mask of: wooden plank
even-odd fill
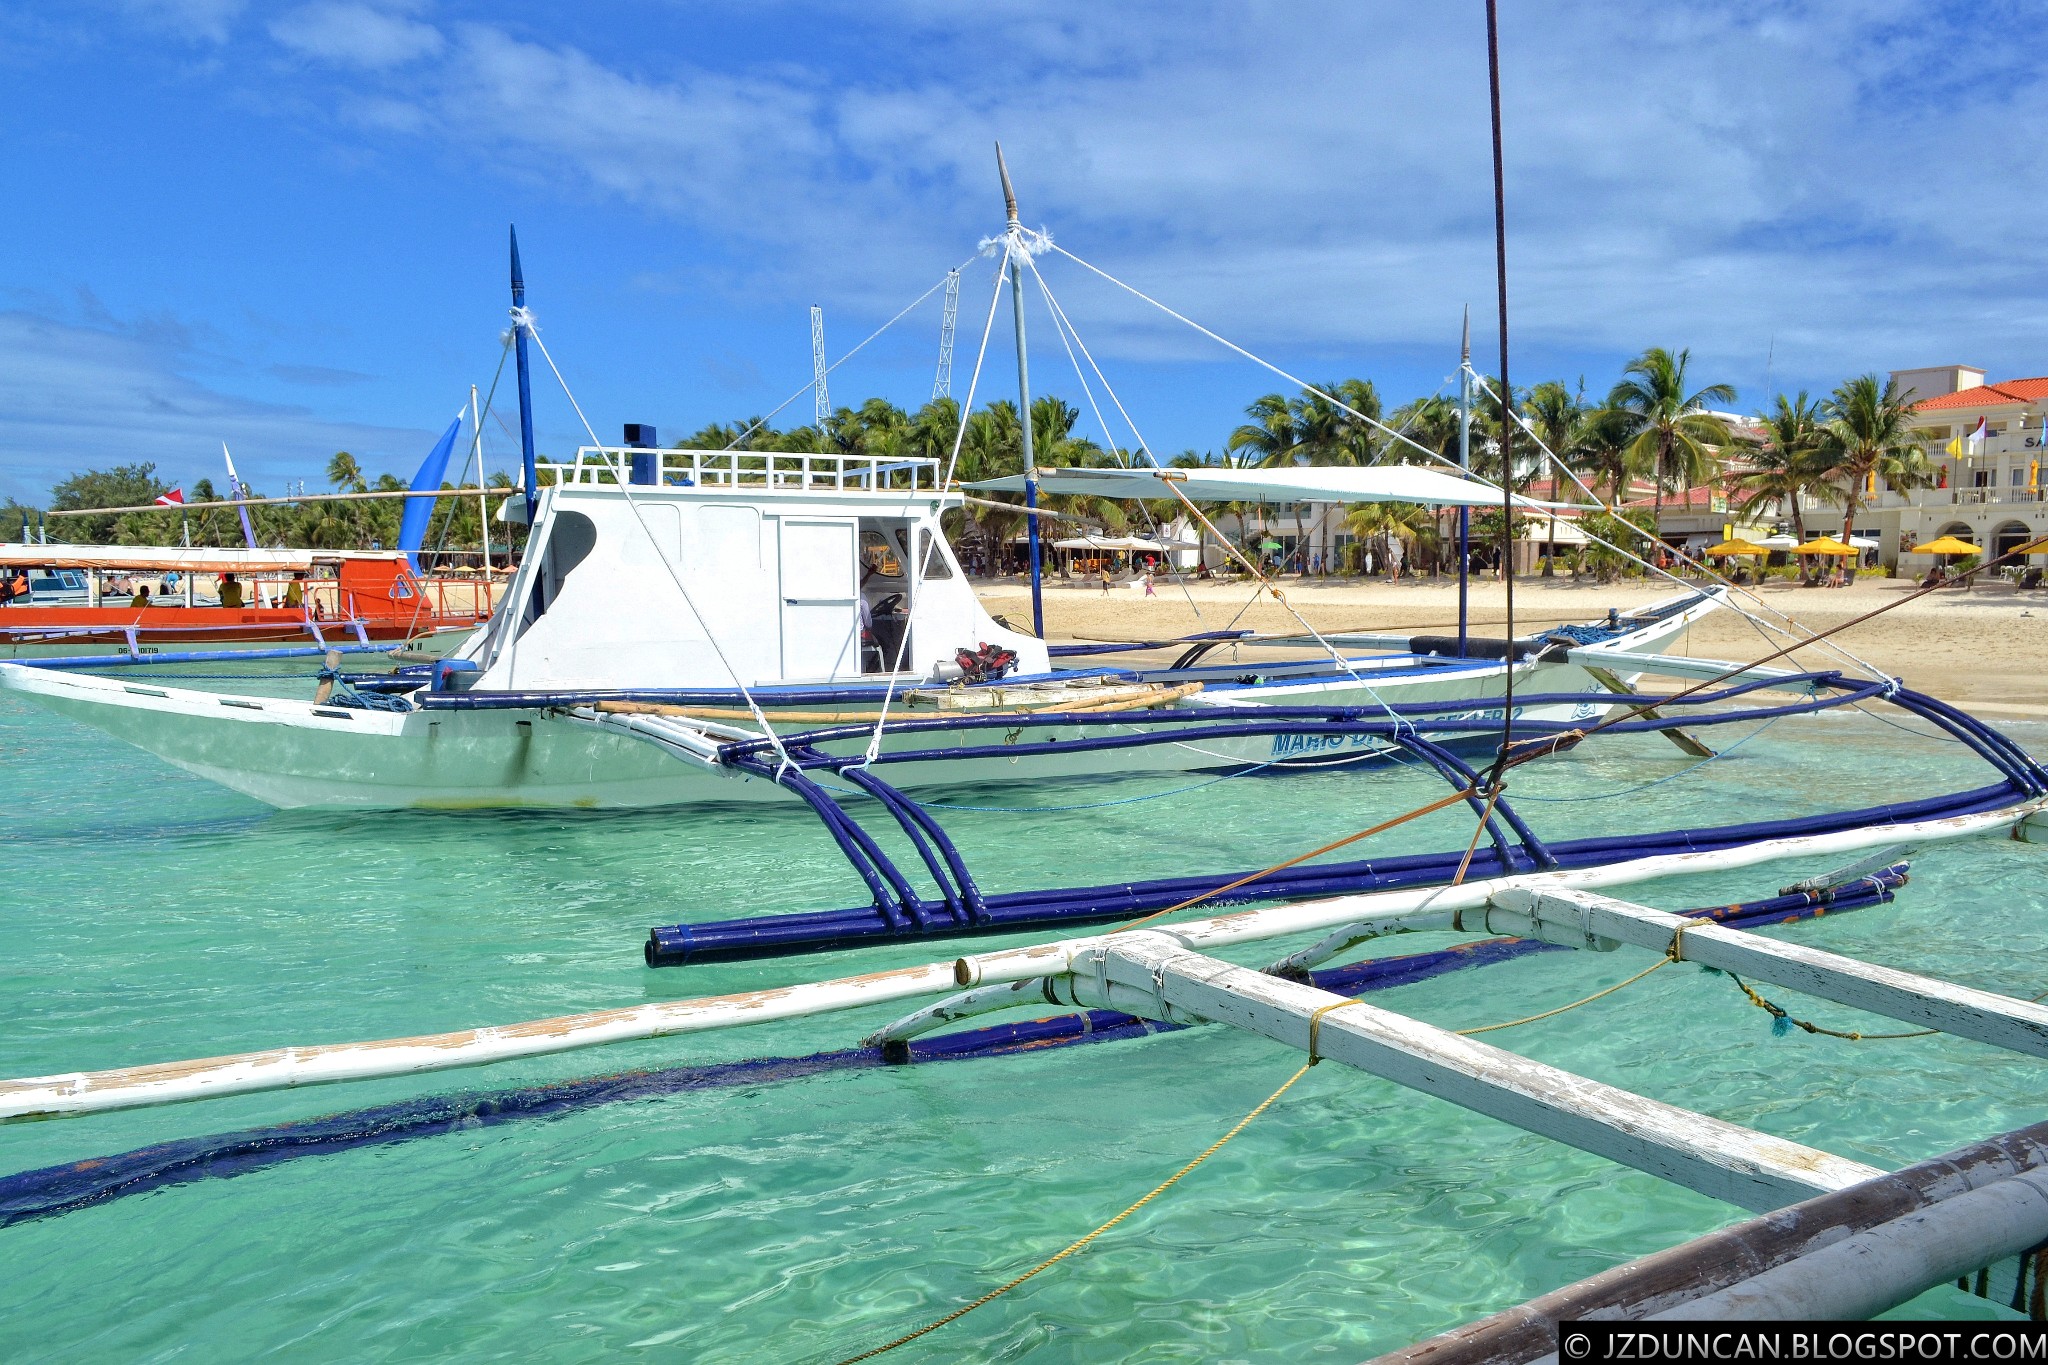
[[[1715,751],[1696,738],[1679,728],[1658,732],[1682,751],[1693,757],[1708,758],[1716,756]],[[1610,692],[1625,695],[1634,691],[1614,673],[1605,668],[1589,663],[1582,663],[1581,667],[1598,683]],[[1642,710],[1640,717],[1659,720],[1665,718],[1654,706]]]
[[[1754,1211],[1773,1209],[1879,1176],[1882,1171],[1799,1144],[1714,1119],[1530,1060],[1399,1014],[1192,952],[1165,935],[1135,930],[1076,956],[1070,988],[1079,1003],[1183,1022],[1198,1019],[1228,1024],[1306,1051],[1313,1017],[1327,1006],[1344,1005],[1321,1015],[1317,1043],[1319,1055]]]
[[[1923,1161],[1872,1181],[1718,1230],[1605,1271],[1419,1343],[1378,1357],[1371,1365],[1517,1365],[1557,1355],[1559,1322],[1598,1317],[1631,1321],[1681,1309],[1690,1302],[1836,1244],[1856,1233],[2048,1163],[2048,1124],[2036,1124]]]
[[[1682,928],[1684,959],[1901,1021],[1918,1028],[1931,1028],[2037,1057],[2048,1057],[2048,1006],[1962,986],[1719,925],[1710,924],[1585,891],[1562,889],[1538,892],[1508,890],[1495,897],[1485,917],[1490,930],[1579,947],[1597,946],[1588,940],[1605,939],[1663,952]]]

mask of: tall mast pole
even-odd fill
[[[517,381],[521,425],[522,471],[526,520],[530,535],[537,515],[537,476],[529,370],[528,337],[530,319],[525,306],[525,290],[515,227],[510,234],[510,279],[514,328]]]
[[[1469,595],[1470,507],[1461,505],[1457,510],[1458,526],[1458,655],[1465,658],[1468,649]],[[1462,331],[1459,400],[1459,436],[1458,463],[1461,470],[1470,470],[1470,452],[1471,383],[1469,306],[1465,308]]]
[[[1512,482],[1514,473],[1512,387],[1509,371],[1509,330],[1502,121],[1497,0],[1485,0],[1491,116],[1499,354],[1500,452],[1503,521],[1501,547],[1507,642],[1500,754],[1488,775],[1488,786],[1497,788],[1506,767],[1512,741],[1515,683],[1514,563]]]
[[[1044,639],[1040,524],[1038,514],[1038,481],[1034,447],[1021,270],[1022,232],[1014,190],[998,142],[995,150],[1006,204],[1007,223],[1006,234],[1018,372],[1020,421],[1025,481],[1033,631],[1038,638]]]

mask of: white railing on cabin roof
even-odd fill
[[[542,483],[616,486],[623,480],[648,486],[850,491],[939,489],[939,466],[937,460],[821,453],[768,452],[736,449],[718,451],[604,447],[581,447],[574,462],[538,462]]]

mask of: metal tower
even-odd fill
[[[949,272],[946,284],[938,365],[933,395],[934,399],[950,396],[952,364],[960,278],[958,269]]]
[[[827,387],[827,368],[824,343],[822,306],[812,305],[811,310],[811,333],[814,367],[814,390],[816,421],[820,432],[824,431],[831,412]]]

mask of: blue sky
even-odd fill
[[[86,0],[0,11],[0,137],[11,192],[0,222],[0,494],[34,502],[65,471],[147,458],[175,483],[218,474],[222,440],[261,486],[318,482],[333,450],[349,448],[371,469],[409,472],[474,384],[489,384],[505,319],[505,224],[517,221],[540,329],[601,435],[647,420],[666,437],[770,409],[808,379],[808,305],[822,304],[834,355],[967,259],[955,393],[964,392],[990,290],[975,244],[1002,222],[990,143],[1004,140],[1028,224],[1305,377],[1370,376],[1393,403],[1436,388],[1453,371],[1459,308],[1472,303],[1477,359],[1493,368],[1490,189],[1480,4],[1343,3],[778,3],[463,4],[415,0]],[[2045,16],[2038,2],[1504,5],[1514,377],[1605,385],[1645,345],[1691,346],[1701,380],[1733,382],[1750,409],[1775,385],[1824,389],[1852,372],[1965,361],[2000,376],[2048,372],[2041,325],[2048,296],[2048,175],[2038,151]],[[1156,449],[1215,448],[1269,378],[1053,259],[1047,276]],[[912,407],[929,396],[939,328],[936,297],[833,378],[835,401],[881,394]],[[1081,398],[1041,307],[1032,339],[1036,388]],[[580,430],[553,383],[535,385],[543,448],[568,451]],[[985,393],[1014,386],[1006,324],[995,329]],[[491,424],[493,465],[509,463],[511,443]]]

